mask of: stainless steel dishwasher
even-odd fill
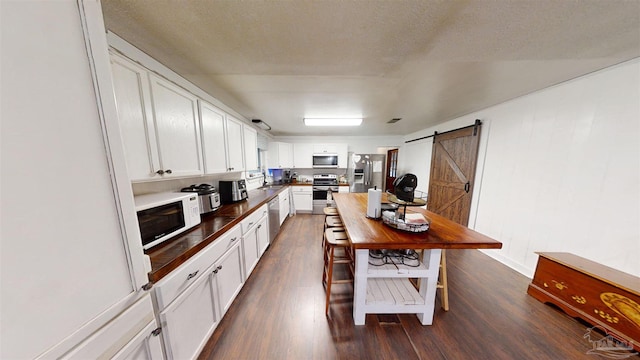
[[[273,242],[279,231],[280,227],[280,216],[279,197],[277,196],[268,203],[269,221],[269,243]]]

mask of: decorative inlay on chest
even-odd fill
[[[572,317],[579,317],[592,324],[597,325],[631,344],[635,350],[640,350],[640,278],[607,267],[569,253],[539,253],[538,263],[534,277],[527,291],[533,297],[543,302],[553,303]]]

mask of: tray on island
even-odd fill
[[[411,232],[424,232],[429,230],[430,224],[430,219],[421,214],[415,213],[408,213],[403,214],[395,212],[383,212],[382,219],[384,224],[396,229]]]

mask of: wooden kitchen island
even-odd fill
[[[407,208],[407,213],[421,213],[431,221],[430,228],[427,232],[415,233],[395,229],[378,220],[366,218],[368,193],[339,193],[332,195],[351,244],[355,251],[354,297],[353,316],[355,325],[364,325],[366,313],[415,313],[423,325],[432,325],[440,258],[442,249],[498,249],[502,247],[502,243],[474,231],[427,210],[416,207]],[[398,264],[375,266],[369,264],[369,252],[373,249],[406,249],[423,250],[420,266],[415,267]],[[410,278],[420,278],[418,290],[410,283]],[[387,202],[385,193],[382,202]]]

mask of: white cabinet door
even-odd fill
[[[244,155],[242,123],[229,115],[227,115],[226,127],[227,145],[227,154],[229,171],[244,171]]]
[[[243,235],[244,257],[245,270],[246,278],[248,278],[258,261],[259,260],[257,231],[256,227],[252,227],[248,232]]]
[[[280,143],[278,144],[279,152],[279,156],[281,168],[289,168],[293,167],[293,149],[292,144],[288,143]]]
[[[295,168],[312,168],[313,145],[308,143],[294,143],[293,146],[293,164]]]
[[[151,100],[148,75],[145,69],[117,55],[111,54],[112,75],[117,106],[118,117],[125,150],[128,172],[131,180],[146,180],[161,176],[155,172],[160,170],[159,158],[155,135],[155,128],[151,106]]]
[[[337,192],[342,193],[347,193],[351,192],[349,190],[349,186],[339,186],[338,190],[340,190]]]
[[[268,164],[269,168],[291,168],[293,165],[293,148],[292,144],[288,143],[278,142],[270,142],[268,149]]]
[[[214,267],[210,267],[206,275],[201,277],[181,294],[177,299],[162,311],[159,315],[161,322],[166,354],[169,359],[195,359],[213,332],[219,321],[218,313],[216,311],[215,296],[216,292],[213,271]]]
[[[200,126],[197,108],[197,98],[190,93],[174,84],[152,74],[150,74],[152,98],[157,139],[160,156],[160,167],[166,176],[186,176],[203,174],[203,164],[201,154]]]
[[[246,171],[258,170],[258,159],[257,136],[257,131],[254,129],[246,125],[243,125],[244,135],[244,145],[245,165]]]
[[[160,333],[156,333],[153,331],[157,329],[155,318],[126,345],[116,354],[114,355],[112,359],[117,360],[146,360],[163,359],[162,348],[160,337]]]
[[[263,217],[259,223],[256,230],[257,238],[258,255],[260,258],[266,250],[270,243],[269,235],[268,230],[269,227],[268,222],[268,217]]]
[[[313,202],[312,197],[313,195],[311,186],[292,186],[291,189],[294,202],[295,210],[298,211],[312,211],[313,207]]]
[[[337,145],[335,144],[315,144],[314,143],[313,148],[314,153],[336,153],[338,152]]]
[[[202,144],[204,157],[204,170],[206,174],[210,174],[223,173],[228,171],[227,158],[225,131],[225,113],[211,105],[205,102],[200,100],[199,104],[201,123]]]
[[[285,191],[279,194],[279,196],[280,223],[281,225],[285,221],[289,214],[290,205],[289,204],[289,191]]]
[[[241,289],[244,283],[244,279],[242,265],[242,256],[240,242],[236,242],[234,246],[227,251],[214,265],[213,276],[213,281],[217,295],[220,318],[224,315]]]

